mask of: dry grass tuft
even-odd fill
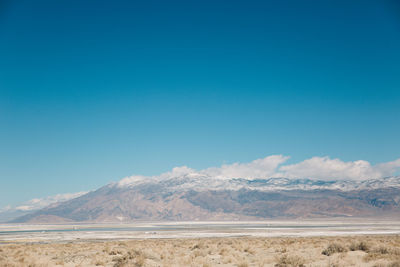
[[[345,247],[338,243],[330,243],[327,248],[322,251],[322,254],[328,256],[330,256],[336,253],[340,253],[348,251],[347,250]]]
[[[380,246],[376,248],[371,251],[378,254],[389,254],[391,253],[391,249],[385,246]]]
[[[281,256],[278,261],[275,265],[275,267],[304,267],[305,262],[303,258],[297,255],[290,255],[284,254],[286,255]]]
[[[396,264],[400,262],[400,250],[395,248],[394,248],[381,245],[377,247],[369,250],[368,254],[364,257],[364,261],[375,261],[379,259],[391,259],[391,260],[395,259],[397,261],[395,261],[390,264]]]
[[[356,251],[358,250],[368,252],[370,249],[370,245],[364,241],[363,241],[356,243],[357,242],[353,242],[349,247],[350,250],[352,251]]]

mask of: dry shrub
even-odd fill
[[[275,249],[275,252],[284,253],[288,252],[287,251],[287,248],[285,247],[279,247]]]
[[[363,257],[363,260],[367,262],[372,261],[373,261],[383,258],[382,255],[382,254],[373,253],[369,253]]]
[[[400,267],[400,261],[395,261],[391,263],[387,266],[390,267]]]
[[[206,256],[206,252],[202,250],[195,250],[193,254],[195,257],[202,257]]]
[[[227,254],[227,249],[226,248],[222,248],[219,252],[219,255],[223,256]]]
[[[374,253],[381,254],[389,254],[391,253],[390,249],[384,246],[379,246],[379,247],[372,250]]]
[[[139,251],[135,250],[131,251],[133,252],[130,251],[126,254],[121,256],[115,257],[111,260],[114,262],[114,267],[132,266],[140,266],[138,267],[144,266],[146,259],[146,258],[145,254]]]
[[[386,246],[379,246],[379,247],[369,250],[368,254],[364,257],[364,260],[367,261],[371,261],[379,259],[399,259],[400,254],[398,249],[385,247]]]
[[[199,242],[199,243],[193,246],[192,249],[193,250],[197,249],[201,249],[205,248],[204,242]]]
[[[278,261],[276,265],[275,263],[275,267],[302,267],[306,266],[304,264],[305,262],[303,258],[299,256],[295,255],[288,255],[284,254],[286,255],[281,256]]]
[[[128,262],[128,258],[125,256],[121,256],[119,257],[115,257],[111,260],[114,262],[115,262],[113,266],[116,267],[121,267],[125,266]]]
[[[135,264],[136,266],[140,267],[144,266],[146,259],[145,255],[144,254],[140,254],[136,259]]]
[[[370,248],[369,244],[363,241],[356,243],[352,243],[349,247],[350,250],[352,251],[356,251],[358,250],[368,252]]]
[[[331,243],[326,249],[322,251],[322,254],[327,256],[334,255],[332,254],[336,253],[346,252],[348,250],[345,247],[340,244],[336,243]]]
[[[118,250],[113,250],[109,252],[109,255],[113,255],[122,254],[122,252]]]
[[[248,267],[248,264],[244,262],[242,263],[240,263],[236,266],[241,267]]]

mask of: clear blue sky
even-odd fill
[[[0,6],[0,206],[36,197],[92,189],[131,174],[154,175],[181,164],[199,169],[237,161],[244,162],[274,154],[289,155],[294,160],[302,160],[314,156],[328,156],[345,160],[363,159],[375,163],[393,160],[400,157],[400,5],[398,1],[327,1],[154,1],[2,0]]]

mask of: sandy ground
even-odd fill
[[[60,243],[17,243],[0,245],[0,266],[242,266],[382,266],[395,267],[400,266],[400,235],[374,235],[360,236],[322,237],[241,237],[207,238],[148,239],[143,239],[120,241],[79,241]]]

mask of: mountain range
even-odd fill
[[[270,178],[266,179],[218,178],[208,175],[196,173],[189,173],[171,177],[156,177],[152,178],[136,176],[106,185],[98,189],[69,200],[55,203],[12,220],[15,223],[54,223],[77,222],[121,222],[144,221],[243,220],[283,219],[349,217],[400,218],[400,176],[396,176],[359,181],[351,180],[340,180],[328,181],[309,179]]]

